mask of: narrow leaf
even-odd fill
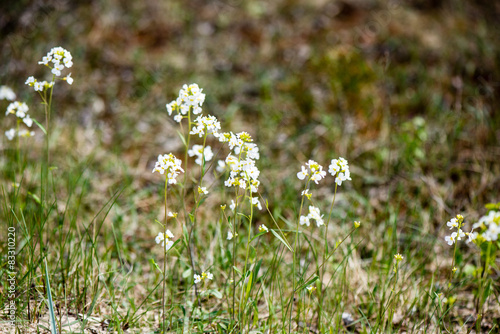
[[[43,131],[45,135],[47,135],[46,128],[45,130],[44,126],[39,123],[36,119],[32,119],[35,124]]]
[[[49,278],[47,264],[46,259],[44,260],[45,264],[45,276],[46,280],[47,292],[49,311],[50,321],[50,326],[51,334],[57,334],[56,323],[54,311],[52,298],[51,293]]]
[[[277,238],[293,253],[293,251],[290,245],[276,232],[275,231],[274,229],[271,229],[271,231],[276,237]]]

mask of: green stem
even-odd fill
[[[324,244],[325,250],[323,254],[323,262],[325,262],[326,256],[329,254],[328,239],[329,223],[331,218],[336,197],[337,188],[338,186],[336,182],[335,187],[334,194],[332,202],[330,208],[325,228],[325,235]],[[317,311],[318,316],[317,325],[318,329],[320,328],[321,320],[321,316],[322,314],[321,309],[323,306],[324,295],[323,294],[323,281],[324,275],[326,271],[326,265],[321,272],[319,272],[320,276],[319,283],[319,293],[318,295],[319,299]]]
[[[165,333],[166,306],[166,299],[165,295],[166,291],[166,269],[167,255],[166,244],[167,244],[164,239],[163,251],[164,250],[163,276],[163,282],[162,305],[163,313],[162,318],[163,316],[162,327],[163,333]],[[164,201],[165,219],[163,235],[165,239],[165,237],[167,229],[168,213],[167,209],[168,191],[168,174],[167,174],[165,179],[164,194]]]
[[[301,203],[297,220],[295,235],[294,245],[293,258],[292,270],[293,274],[292,279],[292,287],[293,285],[292,295],[289,302],[290,308],[289,328],[289,332],[291,332],[292,317],[293,309],[293,301],[295,293],[296,285],[295,278],[296,272],[297,250],[298,237],[300,221],[300,217],[302,213],[304,203],[304,199],[305,195],[302,195]],[[310,178],[309,178],[306,183],[305,188],[304,186],[304,191],[307,189],[310,182]]]

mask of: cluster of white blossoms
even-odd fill
[[[196,115],[201,113],[202,109],[201,107],[205,99],[205,95],[196,83],[188,85],[184,84],[180,91],[177,99],[165,105],[167,109],[169,115],[175,112],[174,120],[180,123],[184,117],[191,111]]]
[[[210,146],[206,146],[204,147],[201,145],[194,144],[192,148],[188,150],[188,155],[191,157],[197,156],[196,157],[195,163],[201,166],[203,162],[203,158],[205,162],[210,161],[213,157],[213,152]]]
[[[333,176],[335,177],[335,181],[338,186],[341,186],[342,182],[347,180],[351,180],[350,176],[350,172],[347,160],[341,157],[338,158],[340,159],[332,159],[329,168],[329,173]]]
[[[191,131],[190,130],[190,135],[199,135],[200,138],[206,134],[213,134],[217,139],[219,136],[219,131],[221,127],[220,123],[215,116],[210,115],[204,116],[200,115],[193,121],[194,125]]]
[[[297,177],[301,180],[303,180],[307,177],[308,182],[309,180],[313,181],[317,184],[318,184],[320,180],[324,178],[327,172],[323,171],[323,167],[316,162],[312,160],[309,160],[305,165],[301,166],[301,171],[297,173]]]
[[[301,215],[299,221],[301,225],[311,226],[310,225],[310,220],[314,220],[316,223],[318,228],[319,227],[323,225],[324,225],[323,215],[321,215],[319,208],[318,208],[314,206],[309,206],[309,214],[306,216]]]
[[[158,172],[161,174],[167,173],[168,184],[176,184],[177,182],[176,178],[180,173],[185,171],[181,168],[182,160],[178,159],[171,153],[163,155],[159,155],[155,167],[152,172]]]
[[[0,87],[0,100],[6,100],[13,101],[16,99],[16,95],[13,90],[10,87],[3,85],[1,86]]]
[[[172,240],[174,237],[174,236],[170,230],[166,230],[166,232],[165,233],[161,232],[160,231],[158,235],[155,239],[156,243],[159,244],[161,243],[162,247],[164,247],[165,251],[167,251],[172,247],[174,243]]]
[[[457,240],[461,240],[467,235],[469,236],[469,240],[472,240],[472,234],[470,233],[464,233],[462,229],[464,217],[460,214],[459,214],[446,223],[449,228],[450,226],[450,230],[455,229],[456,229],[456,232],[452,232],[452,234],[448,236],[445,237],[445,241],[450,245],[453,245]]]
[[[500,231],[500,211],[490,211],[487,215],[481,217],[477,223],[473,224],[472,229],[473,230],[477,228],[480,230],[480,234],[483,239],[490,242],[495,241],[499,239]],[[478,236],[478,232],[470,232],[474,235],[470,238],[474,239]]]
[[[213,280],[213,274],[209,272],[202,272],[202,274],[200,275],[195,274],[194,277],[194,283],[197,284],[201,282],[203,282],[208,279],[209,280]]]
[[[71,53],[65,49],[61,47],[54,47],[42,59],[43,60],[38,63],[46,66],[50,68],[52,73],[56,77],[61,77],[62,72],[65,68],[69,68],[73,65]],[[34,91],[39,91],[41,92],[48,88],[52,87],[54,85],[54,81],[49,82],[45,81],[38,81],[32,75],[26,80],[25,84],[34,87]],[[73,83],[73,79],[71,76],[71,72],[65,77],[61,79],[64,80],[70,85]]]
[[[258,146],[252,142],[252,138],[248,133],[244,132],[235,134],[231,132],[230,133],[221,135],[221,136],[228,140],[229,147],[233,152],[235,154],[229,153],[225,160],[225,164],[230,168],[229,178],[225,182],[226,187],[238,186],[243,189],[249,189],[252,193],[256,193],[260,184],[258,179],[260,172],[256,165],[256,161],[260,158]],[[257,198],[252,198],[252,204],[257,205],[260,209],[261,207],[260,203]]]
[[[5,115],[7,116],[11,114],[16,116],[18,119],[18,125],[21,121],[28,127],[32,127],[33,121],[28,113],[29,107],[23,102],[15,101],[10,103],[6,111]],[[20,137],[30,137],[34,136],[34,132],[26,129],[21,129],[20,130],[18,126],[18,130],[12,128],[4,133],[9,141],[13,139],[16,135]]]
[[[322,166],[313,160],[309,160],[308,162],[301,166],[301,170],[297,174],[298,179],[307,181],[307,185],[310,181],[314,181],[317,185],[326,175],[326,172],[324,171]],[[341,157],[338,159],[332,159],[329,168],[330,174],[335,177],[335,182],[340,186],[344,180],[351,180],[349,168],[347,160]],[[313,206],[309,206],[309,213],[307,216],[301,215],[299,219],[300,224],[310,226],[310,220],[314,220],[319,228],[322,225],[324,225],[324,221],[318,207]],[[306,197],[310,200],[312,195],[309,189],[309,187],[301,192],[301,196]]]

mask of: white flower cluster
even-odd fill
[[[253,193],[257,193],[260,182],[258,179],[260,172],[256,166],[256,162],[260,157],[258,147],[250,141],[252,140],[249,134],[245,132],[235,134],[231,132],[229,135],[229,148],[236,154],[229,153],[225,160],[225,164],[229,166],[230,172],[229,178],[225,182],[226,187],[237,186],[243,189],[249,188]]]
[[[13,101],[16,99],[16,95],[12,89],[10,87],[2,85],[1,87],[0,85],[0,100],[6,100]]]
[[[39,63],[46,66],[50,68],[53,75],[57,77],[61,76],[61,71],[65,68],[69,68],[73,65],[71,53],[65,49],[61,47],[53,47],[47,55],[43,57]],[[54,85],[54,81],[49,82],[45,81],[37,81],[32,75],[26,80],[25,84],[34,87],[34,91],[39,91],[41,92],[48,88],[52,87]],[[71,76],[71,72],[65,77],[61,79],[64,80],[70,85],[73,83],[73,79]]]
[[[202,272],[202,274],[200,275],[195,274],[194,277],[194,283],[197,284],[201,282],[203,282],[207,279],[209,280],[213,280],[213,274],[209,272]]]
[[[205,131],[208,134],[213,134],[217,139],[220,136],[218,132],[221,128],[220,123],[215,116],[210,115],[206,116],[199,115],[194,122],[194,126],[190,132],[191,135],[195,135],[198,134],[200,138],[205,135]]]
[[[316,162],[312,160],[309,160],[305,165],[301,166],[301,171],[297,173],[297,177],[301,180],[304,180],[307,176],[309,181],[310,180],[311,180],[318,184],[320,180],[326,176],[326,172],[324,170],[323,172],[323,167]]]
[[[190,110],[196,115],[201,113],[202,109],[201,107],[205,99],[205,95],[202,91],[197,84],[194,83],[189,85],[185,84],[181,89],[178,97],[176,100],[166,104],[166,107],[169,115],[172,115],[173,111],[178,113],[173,117],[176,122],[181,122],[184,116],[188,114]]]
[[[341,157],[338,158],[340,159],[332,159],[329,168],[329,173],[333,176],[335,177],[335,181],[338,186],[341,186],[342,182],[347,180],[351,180],[350,176],[350,172],[347,160]]]
[[[33,119],[31,119],[28,113],[29,107],[23,102],[15,101],[10,103],[5,114],[6,115],[13,114],[20,120],[28,127],[31,127],[33,123]],[[34,132],[26,129],[17,130],[12,128],[4,133],[9,141],[13,139],[16,135],[16,134],[20,137],[30,137],[34,136]]]
[[[457,240],[462,240],[467,234],[469,237],[469,241],[472,241],[472,233],[464,233],[462,229],[464,217],[461,215],[459,213],[456,217],[447,222],[447,226],[450,227],[450,230],[454,229],[454,228],[458,230],[450,235],[445,237],[445,240],[450,246],[454,244]]]
[[[174,243],[172,240],[174,237],[174,236],[170,230],[166,230],[166,232],[165,233],[159,232],[158,236],[155,239],[156,243],[159,244],[161,243],[162,247],[166,248],[165,249],[165,251],[167,251],[172,247]]]
[[[323,225],[324,225],[323,216],[320,212],[319,208],[318,208],[314,206],[309,206],[309,214],[306,216],[300,216],[300,221],[299,221],[301,225],[305,225],[310,226],[310,220],[314,220],[316,223],[318,228],[319,227]]]
[[[167,173],[168,184],[177,184],[176,178],[180,173],[185,171],[181,168],[182,160],[178,159],[171,153],[163,155],[159,155],[155,167],[152,172],[158,172],[161,174]]]
[[[495,241],[499,239],[500,231],[500,211],[490,211],[487,215],[481,217],[477,223],[473,224],[472,230],[479,228],[481,231],[481,235],[485,241]],[[477,237],[478,233],[476,232],[470,232],[475,235],[471,238]]]

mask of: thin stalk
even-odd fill
[[[167,255],[166,244],[165,240],[163,246],[164,253],[163,272],[163,281],[162,304],[162,310],[163,308],[162,317],[163,321],[162,322],[162,330],[164,334],[165,332],[166,307],[166,295],[165,297],[166,289],[166,269]],[[164,228],[163,232],[165,237],[167,229],[168,211],[167,213],[168,190],[168,172],[166,175],[164,189],[164,203],[165,217]]]
[[[293,311],[293,301],[295,293],[296,286],[295,277],[296,272],[297,250],[298,237],[299,229],[300,217],[302,213],[305,195],[302,195],[301,203],[297,220],[295,235],[294,245],[293,258],[292,270],[293,274],[292,279],[293,290],[292,291],[292,295],[289,302],[290,308],[289,328],[289,332],[291,332],[292,317]],[[309,178],[304,188],[304,192],[307,189],[310,181],[310,178]]]
[[[333,199],[330,208],[328,216],[326,223],[325,230],[324,244],[325,250],[323,254],[323,262],[325,262],[326,257],[329,252],[328,242],[328,238],[329,224],[332,214],[335,201],[338,184],[335,182],[335,187]],[[324,275],[326,271],[326,267],[324,267],[322,271],[319,272],[320,279],[319,280],[319,295],[318,293],[319,300],[317,310],[318,317],[317,324],[318,330],[320,327],[322,314],[321,309],[323,306],[324,295],[323,292],[323,281]]]
[[[478,312],[476,323],[476,332],[480,333],[481,331],[481,325],[483,314],[483,306],[486,299],[487,298],[483,298],[484,290],[484,284],[486,280],[485,275],[487,275],[491,250],[491,246],[492,242],[488,242],[487,251],[483,271],[480,278],[480,282],[478,300],[479,303],[478,308]]]

